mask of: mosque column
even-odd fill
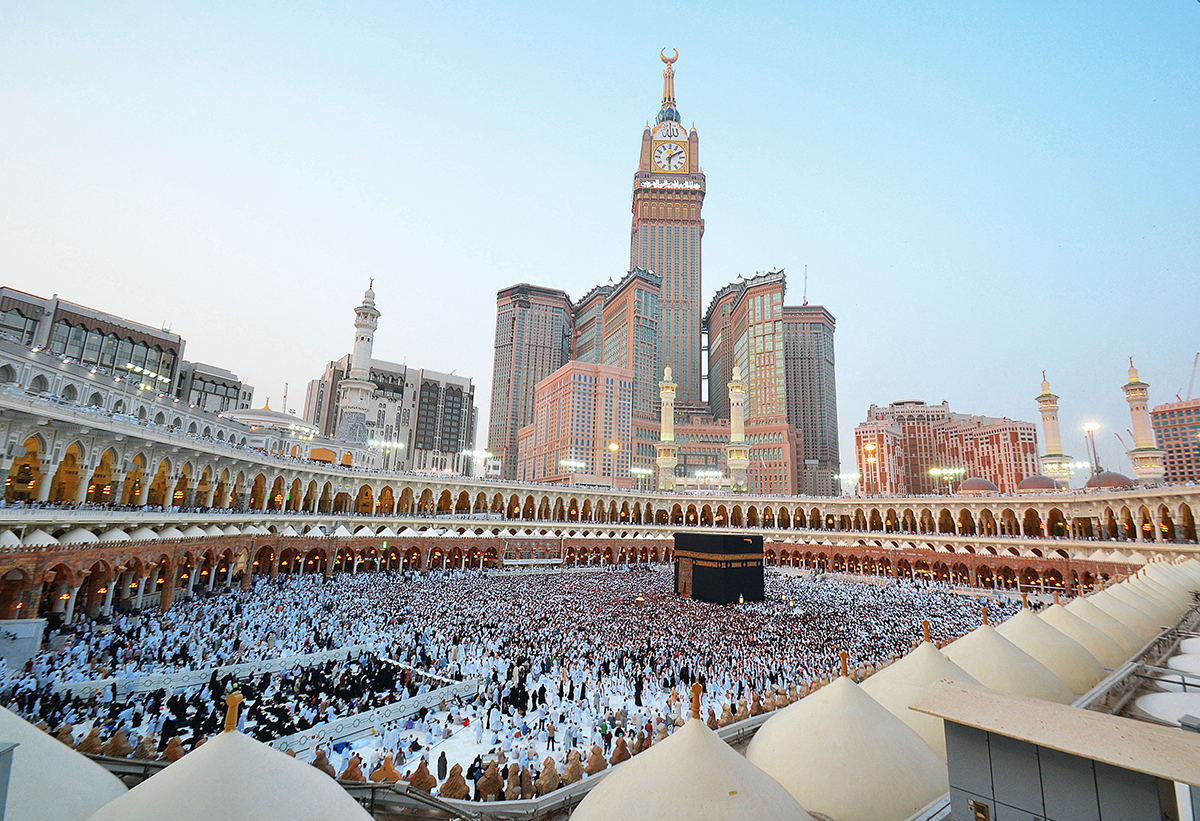
[[[217,566],[214,564],[210,566],[207,583],[207,591],[212,592],[215,585],[215,579],[217,571]]]
[[[52,483],[60,463],[47,460],[43,460],[40,465],[40,477],[36,497],[36,502],[47,502],[49,498]]]
[[[66,602],[64,610],[64,624],[71,624],[73,617],[77,598],[80,585],[76,585],[69,587],[69,596]]]
[[[194,585],[196,577],[196,568],[194,562],[192,567],[188,569],[187,599],[193,598]]]
[[[352,568],[352,575],[357,575],[359,562],[359,555],[356,553],[354,556]]]
[[[59,614],[64,612],[66,599],[64,597],[69,589],[66,581],[57,581],[54,587],[54,591],[52,595],[53,600],[51,606],[51,612],[55,614]]]
[[[1164,541],[1161,515],[1156,512],[1151,515],[1153,525],[1154,541],[1156,542],[1160,542]]]
[[[101,610],[101,615],[106,616],[111,615],[114,590],[118,582],[116,577],[113,577],[107,586]]]
[[[134,610],[140,610],[142,607],[146,584],[149,576],[142,576],[139,578],[137,592],[134,605]]]
[[[25,618],[37,618],[42,595],[44,591],[45,585],[45,581],[40,581],[26,588],[23,595],[21,606],[20,617]]]
[[[227,589],[231,587],[235,563],[233,555],[231,555],[228,567],[226,572],[226,576],[224,585]]]
[[[137,505],[143,507],[148,504],[148,497],[151,483],[153,482],[153,477],[147,476],[142,481],[138,494],[138,498]]]
[[[91,472],[83,464],[79,468],[76,491],[73,500],[76,505],[81,505],[86,503],[90,482]]]

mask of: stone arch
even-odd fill
[[[960,510],[958,521],[958,533],[961,535],[968,535],[972,536],[976,535],[976,523],[969,509],[964,508]]]
[[[921,534],[930,534],[938,532],[938,526],[933,517],[931,510],[925,508],[921,510],[918,529]]]
[[[49,384],[45,376],[38,374],[31,379],[29,386],[29,390],[34,393],[44,394],[49,392]]]
[[[937,525],[937,532],[940,534],[953,534],[957,533],[956,524],[952,514],[949,510],[943,508],[939,513]]]
[[[17,450],[24,448],[24,452],[15,458],[11,466],[6,480],[4,497],[6,502],[32,500],[37,498],[43,481],[42,465],[46,452],[46,444],[40,435],[34,435],[26,438]]]
[[[1197,540],[1197,530],[1195,520],[1191,506],[1186,504],[1181,504],[1178,517],[1180,521],[1180,531],[1184,540],[1195,543]]]
[[[86,457],[82,442],[76,441],[68,445],[61,458],[57,470],[52,478],[48,500],[53,503],[64,502],[74,502],[79,489],[80,483],[87,480],[80,474],[86,469]]]
[[[375,502],[373,490],[370,485],[364,483],[359,488],[355,496],[352,509],[354,513],[361,515],[369,515],[373,513],[375,509]]]

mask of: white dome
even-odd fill
[[[673,821],[678,818],[694,821],[814,821],[811,817],[780,784],[731,748],[701,721],[693,718],[664,740],[616,768],[592,789],[571,815],[571,821],[623,821],[636,818],[642,821]]]
[[[335,530],[332,537],[350,538],[354,535],[348,530],[344,524],[340,524]]]
[[[149,528],[141,525],[129,534],[131,541],[155,541],[159,539],[159,534]]]
[[[293,526],[289,524],[284,529],[279,535],[282,537],[299,537],[300,535]]]
[[[947,768],[920,736],[844,676],[773,715],[756,733],[747,749],[746,758],[774,777],[805,807],[839,821],[903,821],[948,790]]]
[[[1152,602],[1160,605],[1168,611],[1169,617],[1177,620],[1187,611],[1190,601],[1190,596],[1165,580],[1161,582],[1145,577],[1138,577],[1128,580],[1126,584],[1130,589],[1146,597]]]
[[[1104,632],[1073,613],[1061,604],[1057,603],[1037,614],[1044,622],[1080,644],[1086,649],[1105,667],[1115,669],[1126,661],[1129,657],[1119,644]]]
[[[38,528],[26,535],[22,540],[23,546],[32,546],[36,547],[45,546],[58,545],[59,541],[43,530],[39,529]]]
[[[0,740],[20,744],[13,753],[13,762],[8,789],[5,821],[81,821],[102,806],[126,792],[125,786],[105,769],[8,710],[0,707]]]
[[[191,525],[183,531],[183,536],[186,538],[202,538],[207,535],[204,530],[195,525]]]
[[[205,529],[205,534],[208,536],[218,537],[224,535],[222,530],[214,524]]]
[[[82,544],[94,543],[98,541],[97,535],[84,528],[75,528],[59,538],[59,543],[63,545]]]
[[[1142,696],[1137,699],[1135,703],[1137,708],[1157,719],[1177,725],[1182,717],[1186,715],[1200,715],[1200,693],[1192,692],[1184,693],[1155,693]]]
[[[11,530],[5,530],[0,533],[0,547],[8,548],[9,547],[19,547],[22,543],[20,538]]]
[[[1030,697],[1065,704],[1073,703],[1074,697],[1069,687],[1046,667],[999,634],[994,628],[985,624],[953,642],[943,649],[943,654],[973,676],[986,687],[1005,693]]]
[[[1109,592],[1110,588],[1088,597],[1087,601],[1111,616],[1133,632],[1143,646],[1160,632],[1154,622],[1141,610],[1120,599]]]
[[[104,532],[98,537],[98,541],[103,543],[118,542],[125,542],[130,541],[130,536],[124,531],[119,528],[113,528]]]
[[[371,817],[326,773],[235,731],[223,732],[91,815],[87,821],[274,821],[317,819],[324,821],[371,821]]]
[[[184,537],[184,533],[174,526],[168,526],[159,531],[159,537],[163,539],[179,539]]]
[[[222,531],[224,535],[235,536],[242,535],[242,532],[234,525],[230,524],[225,527]]]
[[[901,659],[869,677],[860,685],[861,689],[917,733],[939,756],[945,763],[946,753],[943,720],[909,709],[933,682],[944,680],[975,684],[980,683],[962,668],[950,661],[929,641],[925,641]]]
[[[1180,652],[1186,654],[1200,654],[1200,637],[1183,638],[1179,646]]]
[[[1118,644],[1124,652],[1126,660],[1140,650],[1145,643],[1128,627],[1084,598],[1078,598],[1065,605],[1068,611],[1102,632]]]
[[[1084,695],[1104,677],[1104,669],[1094,656],[1080,644],[1042,620],[1027,609],[1023,610],[996,629],[998,633],[1046,667],[1069,687],[1075,695]]]
[[[1181,654],[1173,657],[1167,660],[1167,666],[1172,669],[1195,674],[1200,674],[1200,654]]]

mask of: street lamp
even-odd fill
[[[475,473],[474,469],[477,462],[491,458],[493,454],[486,450],[480,450],[464,449],[460,454],[470,458],[472,469],[470,475]]]
[[[849,483],[855,485],[855,494],[857,497],[857,484],[861,478],[861,474],[857,472],[850,472],[848,473],[844,473],[834,474],[832,478],[839,481],[839,485],[844,481]],[[843,487],[843,493],[847,489]]]
[[[617,470],[617,454],[620,449],[620,444],[612,440],[607,446],[612,455],[612,462],[610,476],[610,487],[615,488],[615,478]]]
[[[640,490],[647,490],[648,488],[650,477],[654,476],[654,471],[650,469],[641,467],[630,467],[630,474],[639,477],[638,488]],[[647,487],[642,487],[643,481]]]
[[[1094,433],[1101,428],[1101,424],[1094,422],[1089,422],[1084,424],[1082,429],[1086,432],[1091,451],[1092,469],[1092,476],[1096,481],[1096,489],[1100,490],[1100,483],[1098,477],[1100,470],[1098,462],[1098,455],[1096,451],[1094,440]]]
[[[563,458],[559,460],[559,465],[568,469],[569,472],[573,475],[575,471],[585,469],[587,465],[586,462],[580,460]]]

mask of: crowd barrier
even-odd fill
[[[456,698],[474,697],[480,686],[480,679],[469,679],[432,690],[401,701],[364,712],[316,725],[302,732],[283,737],[270,742],[270,746],[284,752],[291,750],[299,755],[320,745],[355,740],[373,734],[376,726],[407,717],[419,711],[422,707],[432,708],[444,701]]]
[[[113,677],[66,682],[54,686],[55,691],[86,698],[99,691],[116,683],[118,696],[164,689],[168,691],[202,685],[209,681],[215,668],[218,678],[231,675],[238,679],[270,673],[276,673],[295,666],[308,667],[331,660],[344,660],[349,653],[353,658],[373,648],[366,645],[356,645],[308,654],[282,656],[264,660],[192,670],[185,670],[174,673],[119,678]]]

